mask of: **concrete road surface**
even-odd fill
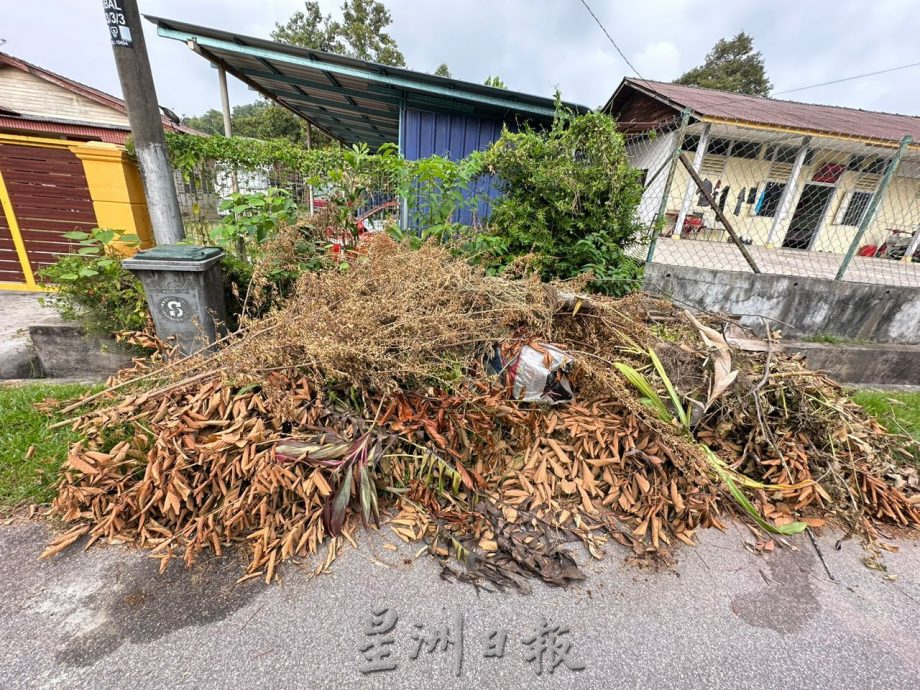
[[[623,550],[611,546],[606,560],[586,562],[587,582],[568,591],[535,584],[533,595],[479,593],[471,586],[443,581],[435,561],[398,541],[387,528],[345,553],[331,566],[332,574],[309,578],[307,565],[285,566],[282,583],[268,586],[255,581],[234,585],[242,570],[238,557],[210,558],[191,571],[174,562],[163,577],[156,574],[158,563],[139,551],[122,547],[74,548],[49,561],[36,561],[49,533],[40,523],[15,522],[0,529],[0,688],[424,688],[870,688],[916,688],[920,675],[920,549],[916,542],[900,542],[900,552],[885,556],[889,576],[862,566],[863,551],[854,539],[837,551],[831,534],[819,538],[831,579],[807,536],[792,539],[794,546],[761,558],[742,546],[752,536],[742,527],[703,533],[701,546],[680,550],[676,567],[656,572],[623,563]],[[358,648],[370,643],[371,658],[396,669],[364,675],[359,670],[367,661]],[[372,609],[378,610],[377,629],[393,626],[384,634],[365,636]],[[374,649],[386,649],[391,655],[373,657]],[[482,636],[491,634],[490,657]],[[543,617],[543,634],[531,637]],[[385,543],[399,544],[398,552],[383,547]]]

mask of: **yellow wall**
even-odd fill
[[[774,218],[753,215],[754,205],[743,204],[740,216],[733,214],[738,191],[752,187],[758,189],[767,180],[787,183],[788,176],[769,178],[770,161],[728,158],[722,175],[701,173],[702,177],[710,179],[713,183],[718,179],[731,187],[724,211],[739,235],[753,240],[755,245],[765,246]],[[920,222],[920,180],[895,175],[860,245],[880,245],[888,238],[891,227],[913,232]],[[857,231],[857,226],[836,224],[837,219],[842,219],[840,211],[848,193],[854,190],[859,175],[855,172],[845,171],[834,185],[835,189],[813,246],[813,250],[840,254],[845,253]],[[802,167],[788,211],[773,238],[773,246],[780,247],[804,186],[811,181],[816,171],[826,162],[845,164],[852,153],[846,151],[822,150],[816,145],[816,153],[811,164]],[[678,166],[668,198],[668,211],[678,211],[691,178],[682,166]],[[690,213],[705,210],[696,206],[697,198],[695,193],[691,200]],[[705,218],[714,219],[710,210]]]
[[[68,149],[74,153],[82,162],[99,228],[114,230],[120,234],[135,234],[141,239],[141,248],[153,246],[153,235],[140,178],[135,164],[128,158],[124,148],[114,144],[99,142],[75,142],[66,140],[5,134],[0,133],[0,142],[42,148]],[[26,280],[22,283],[0,283],[0,290],[42,290],[36,283],[5,187],[0,176],[0,202],[7,217]],[[132,251],[116,243],[116,248],[126,254]]]
[[[123,149],[115,145],[98,142],[90,142],[69,147],[82,161],[99,227],[123,233],[135,234],[140,238],[142,249],[153,245],[153,235],[142,186],[136,166],[127,157]]]

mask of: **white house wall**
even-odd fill
[[[645,138],[629,141],[626,148],[629,161],[633,167],[647,170],[647,180],[651,178],[669,159],[675,145],[677,132],[671,132],[652,139]],[[642,223],[650,224],[654,221],[658,211],[660,202],[667,180],[667,170],[662,170],[645,190],[638,211]]]

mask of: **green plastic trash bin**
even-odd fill
[[[207,347],[226,333],[226,311],[220,262],[224,252],[220,248],[189,245],[163,245],[142,251],[122,262],[123,266],[134,274],[141,281],[158,336],[168,342],[176,344],[182,354],[191,354]]]

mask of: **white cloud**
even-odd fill
[[[646,45],[633,59],[632,63],[642,76],[648,79],[662,81],[669,81],[679,76],[679,71],[681,54],[679,48],[669,41],[657,41]]]
[[[864,0],[836,0],[831,13],[820,3],[782,3],[781,13],[775,4],[731,3],[716,6],[709,0],[645,0],[641,3],[607,3],[595,0],[589,2],[606,28],[645,77],[668,80],[699,63],[716,40],[747,30],[763,53],[769,75],[777,91],[917,61],[915,29],[909,18],[916,0],[877,0],[868,13]],[[394,18],[391,30],[411,67],[427,72],[446,61],[458,78],[480,83],[489,74],[499,74],[512,89],[549,96],[558,85],[566,99],[594,106],[604,103],[629,69],[578,0],[385,0]],[[33,4],[1,0],[0,38],[8,39],[2,50],[110,92],[120,91],[99,0],[44,0],[40,25],[36,25]],[[145,31],[160,102],[181,113],[192,114],[220,106],[215,71],[178,41],[159,38],[149,24]],[[264,37],[304,4],[300,0],[139,0],[142,12]],[[790,94],[793,99],[920,114],[920,91],[909,87],[920,77],[920,67],[862,80]],[[231,98],[234,103],[255,101],[256,95],[231,78]],[[337,14],[341,0],[320,0],[323,11]]]

